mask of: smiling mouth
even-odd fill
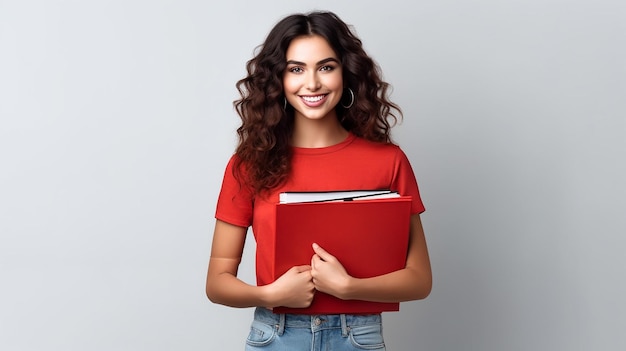
[[[310,103],[316,103],[320,101],[326,97],[328,95],[326,94],[321,94],[323,95],[307,96],[300,96],[305,102]]]

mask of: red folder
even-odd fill
[[[276,232],[274,266],[274,279],[278,278],[293,266],[310,264],[313,254],[312,243],[317,243],[340,261],[350,275],[359,278],[367,278],[392,272],[405,267],[408,245],[411,203],[411,196],[387,199],[279,204],[276,209]],[[281,307],[274,308],[274,313],[315,314],[368,314],[399,310],[399,303],[386,303],[355,300],[341,300],[336,297],[317,291],[311,306],[305,309]]]

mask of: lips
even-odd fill
[[[310,107],[316,107],[324,103],[328,94],[322,94],[318,95],[315,95],[299,96],[301,100],[302,100],[304,104]]]

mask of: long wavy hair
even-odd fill
[[[233,102],[242,122],[237,131],[239,139],[234,167],[235,176],[241,184],[246,184],[256,194],[273,189],[285,181],[290,171],[291,150],[290,145],[294,122],[294,110],[286,104],[283,86],[283,77],[286,67],[286,52],[292,40],[300,36],[317,35],[325,38],[337,55],[342,65],[344,92],[341,102],[336,107],[338,117],[343,127],[355,135],[376,142],[391,143],[390,130],[402,116],[400,108],[388,99],[389,84],[383,81],[379,66],[365,53],[361,41],[339,17],[330,12],[314,12],[306,14],[293,14],[279,21],[269,33],[264,43],[257,48],[255,56],[246,65],[248,75],[235,84],[242,98]],[[347,109],[341,105],[350,105],[351,95],[345,92],[348,87],[354,92],[354,104]]]

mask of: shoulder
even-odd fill
[[[232,187],[241,188],[250,188],[248,180],[248,168],[246,164],[237,154],[233,154],[229,159],[225,168],[223,181],[224,185]]]
[[[411,168],[409,159],[406,154],[399,145],[390,142],[386,143],[372,141],[357,137],[352,144],[354,144],[353,155],[363,159],[367,159],[370,164],[374,164],[380,167],[385,166],[396,168]]]
[[[230,172],[234,172],[237,174],[245,174],[247,173],[249,168],[244,161],[238,154],[234,153],[229,159],[226,166],[226,170]]]
[[[400,147],[396,144],[389,142],[377,142],[368,140],[360,137],[356,137],[351,145],[355,151],[362,152],[368,152],[373,154],[377,154],[391,156],[396,156],[404,153]]]

